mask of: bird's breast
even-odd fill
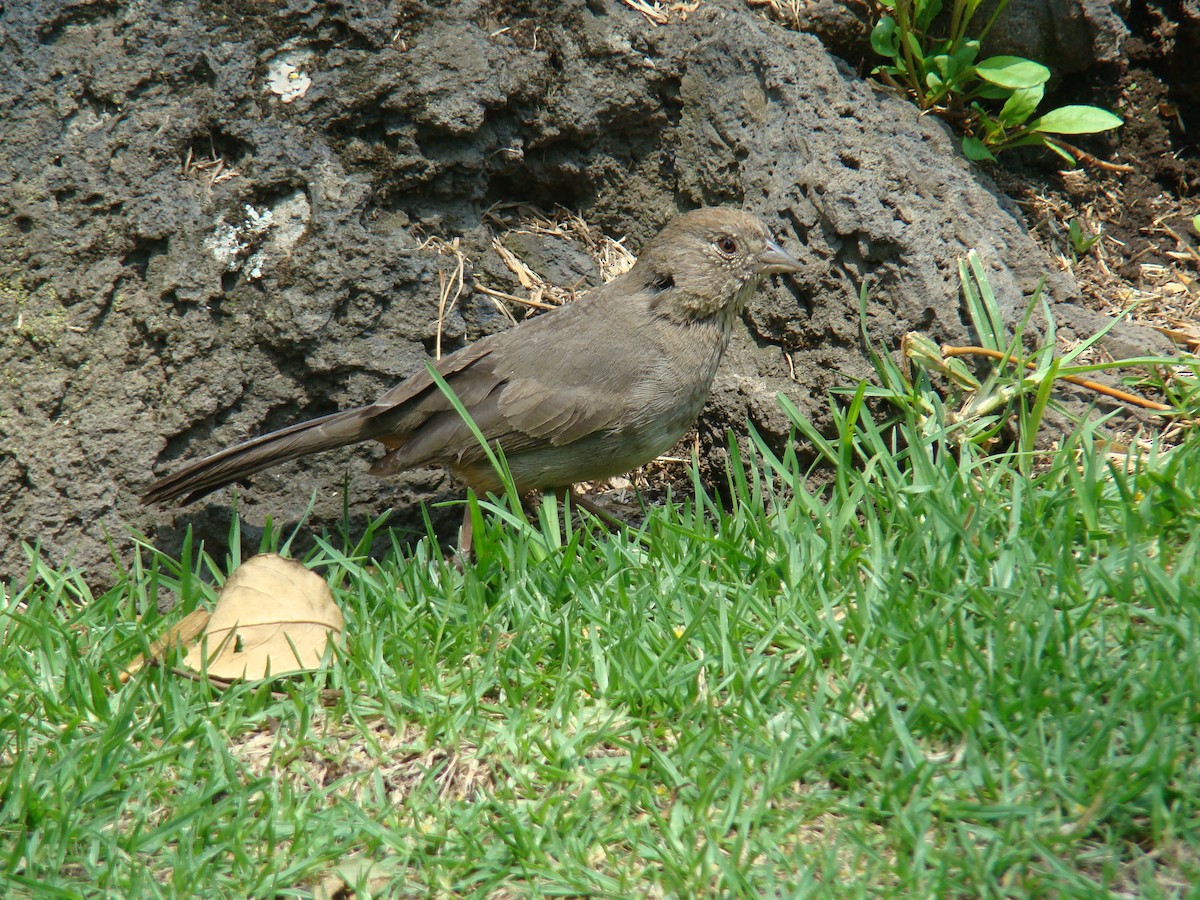
[[[689,326],[672,326],[659,330],[655,337],[657,353],[655,363],[649,369],[643,388],[644,403],[638,419],[641,424],[663,435],[662,441],[669,435],[671,445],[693,424],[705,404],[729,336],[723,329],[711,323],[696,323]]]

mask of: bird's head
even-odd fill
[[[749,296],[768,274],[801,271],[801,264],[775,243],[765,225],[755,216],[734,208],[713,207],[699,209],[676,217],[645,247],[630,275],[654,295],[651,302],[656,312],[678,321],[715,320],[726,324],[739,314]]]

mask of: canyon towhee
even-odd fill
[[[698,417],[731,334],[732,321],[767,274],[799,271],[801,265],[774,243],[760,219],[731,208],[704,208],[678,216],[651,240],[630,271],[556,310],[480,340],[433,363],[490,443],[500,443],[519,492],[553,489],[566,492],[574,482],[596,480],[627,472],[669,450]],[[481,495],[502,485],[479,443],[423,368],[381,396],[374,404],[318,417],[239,444],[190,464],[148,487],[142,502],[191,501],[276,464],[309,454],[368,440],[379,441],[388,451],[371,466],[372,474],[389,475],[414,467],[437,465],[448,468]],[[463,546],[469,549],[470,535],[464,527]]]

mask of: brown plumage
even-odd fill
[[[615,476],[649,461],[669,449],[698,417],[729,339],[732,322],[763,278],[770,273],[799,271],[800,264],[772,242],[765,226],[751,214],[728,208],[704,208],[677,217],[650,241],[631,271],[562,307],[456,351],[434,364],[490,442],[500,442],[519,491],[566,488],[575,482]],[[146,503],[191,502],[219,488],[287,460],[362,441],[377,440],[388,450],[371,468],[372,474],[391,475],[411,467],[446,466],[478,493],[499,490],[500,482],[479,444],[423,367],[371,404],[303,422],[229,448],[192,463],[151,485],[141,500]]]

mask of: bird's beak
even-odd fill
[[[758,273],[765,275],[780,273],[799,272],[802,268],[801,264],[773,241],[767,241],[767,247],[758,257]]]

